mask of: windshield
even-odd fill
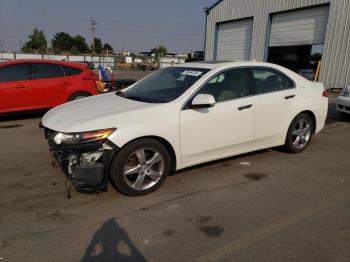
[[[119,94],[126,98],[139,101],[153,103],[164,103],[172,101],[181,95],[187,90],[206,73],[210,70],[208,69],[195,68],[181,67],[166,67],[168,68],[161,69],[146,78],[141,80],[123,92],[117,93],[119,96]]]

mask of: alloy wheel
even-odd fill
[[[124,180],[129,186],[135,190],[145,190],[153,187],[161,178],[164,172],[164,159],[162,155],[158,150],[151,148],[140,148],[133,152],[127,159],[124,166],[123,173]]]
[[[297,149],[301,149],[305,147],[308,143],[311,137],[311,126],[310,122],[306,119],[305,118],[301,118],[295,123],[292,132],[292,140],[293,146],[297,148]]]

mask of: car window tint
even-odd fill
[[[80,69],[75,67],[67,66],[62,66],[65,72],[65,76],[72,76],[80,74],[83,71]]]
[[[61,66],[57,64],[41,63],[33,63],[33,76],[35,79],[48,78],[58,77],[62,77],[64,76],[64,72]]]
[[[26,80],[30,79],[30,69],[29,65],[25,63],[20,63],[22,64],[14,64],[5,66],[0,68],[0,82],[18,81],[22,80]]]
[[[278,91],[288,89],[293,87],[294,85],[293,81],[291,80],[286,76],[282,73],[273,69],[267,68],[254,68],[252,69],[255,82],[256,94],[260,94]]]
[[[223,74],[219,74],[221,75],[218,75],[213,78],[208,82],[210,83],[218,83],[222,82],[225,78],[225,75]]]
[[[198,93],[199,94],[210,94],[215,98],[216,102],[221,102],[229,100],[243,97],[248,95],[249,89],[249,75],[247,74],[247,70],[243,68],[233,69],[222,72],[215,76],[204,85]]]
[[[181,95],[187,90],[204,75],[210,70],[208,69],[195,68],[185,67],[174,67],[170,66],[159,70],[147,77],[134,84],[134,85],[123,92],[123,96],[126,98],[152,103],[164,103],[172,101]]]

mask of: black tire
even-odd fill
[[[301,113],[294,118],[290,125],[287,133],[286,140],[284,145],[284,149],[288,152],[293,153],[297,153],[301,152],[305,150],[309,144],[311,142],[314,131],[314,126],[313,122],[311,118],[308,114],[302,113]],[[295,142],[295,135],[293,135],[293,130],[297,124],[300,120],[304,120],[306,123],[310,125],[310,135],[308,141],[303,146],[299,147],[298,147],[292,142]]]
[[[77,100],[91,96],[89,95],[91,94],[84,92],[78,92],[76,93],[75,93],[69,97],[68,102],[70,102],[76,100]]]
[[[118,191],[129,196],[140,196],[148,194],[157,190],[163,183],[169,174],[171,161],[170,156],[167,150],[161,143],[156,140],[149,138],[142,139],[136,140],[128,144],[119,151],[112,161],[109,174],[112,182]],[[163,161],[163,170],[159,180],[153,185],[149,188],[145,189],[137,189],[133,188],[130,184],[129,177],[124,175],[124,168],[126,164],[131,158],[136,151],[141,149],[150,150],[158,151],[156,152],[160,153]],[[145,180],[149,178],[149,181],[154,182],[150,177],[145,176]],[[138,172],[135,176],[136,180],[139,175]]]
[[[350,120],[350,114],[345,113],[343,112],[339,112],[342,118],[342,119],[346,120]]]

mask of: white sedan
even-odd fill
[[[341,93],[340,96],[337,97],[336,102],[336,107],[339,113],[346,117],[349,116],[350,116],[350,86],[344,87]]]
[[[106,191],[109,178],[116,188],[124,194],[135,196],[149,193],[159,188],[170,172],[198,164],[257,150],[284,145],[285,149],[294,153],[302,152],[309,144],[313,135],[317,133],[324,127],[328,105],[328,95],[322,83],[314,83],[285,68],[273,64],[258,62],[208,62],[181,64],[156,71],[123,91],[101,95],[65,104],[52,109],[43,117],[42,122],[50,148],[61,168],[79,192],[99,192]]]

